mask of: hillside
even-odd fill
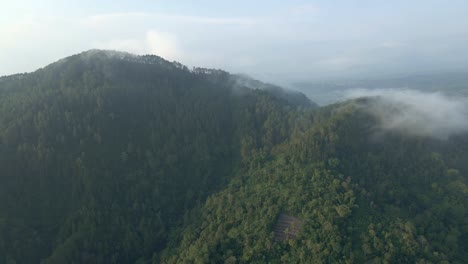
[[[242,153],[248,152],[250,148],[269,148],[288,137],[289,124],[284,122],[297,107],[267,90],[256,90],[238,85],[235,76],[219,70],[197,69],[190,70],[178,63],[172,63],[156,56],[137,56],[125,53],[94,50],[66,58],[33,73],[1,78],[0,86],[0,160],[2,171],[0,182],[0,255],[4,258],[1,262],[35,263],[42,259],[50,263],[105,261],[131,262],[141,258],[151,258],[154,253],[165,247],[169,230],[182,219],[184,213],[223,185],[238,168]],[[313,107],[311,103],[303,96],[301,108]]]
[[[202,68],[189,69],[181,64],[167,61],[157,56],[138,56],[121,52],[92,50],[66,58],[32,73],[0,77],[0,263],[295,263],[299,262],[352,263],[461,263],[468,258],[468,198],[468,135],[461,133],[444,140],[428,137],[407,135],[398,131],[378,131],[378,120],[366,110],[376,99],[359,99],[319,109],[301,93],[285,91],[279,87],[222,71]],[[300,223],[300,227],[292,227],[294,235],[275,241],[275,227],[280,216]]]
[[[375,120],[365,111],[361,103],[349,102],[342,105],[336,105],[311,114],[309,120],[315,120],[303,131],[296,134],[288,141],[278,145],[269,152],[256,153],[250,160],[248,169],[233,179],[225,189],[210,197],[176,233],[173,246],[166,251],[162,260],[166,263],[293,263],[463,263],[467,256],[467,189],[466,165],[468,150],[466,143],[467,135],[445,141],[423,138],[413,138],[397,133],[390,133],[376,137],[374,129]],[[282,214],[292,215],[302,222],[299,234],[283,242],[275,242],[275,225]]]

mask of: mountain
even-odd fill
[[[443,140],[426,136],[408,135],[400,131],[380,131],[378,118],[368,110],[379,102],[376,98],[359,99],[319,108],[303,95],[241,75],[233,75],[221,70],[199,68],[189,69],[181,64],[167,61],[155,55],[140,56],[114,51],[91,50],[59,61],[32,73],[0,77],[0,263],[308,263],[312,262],[377,263],[461,263],[468,258],[468,226],[466,221],[468,204],[468,135],[459,132]]]
[[[164,247],[168,238],[168,230],[183,218],[184,213],[223,185],[238,168],[242,153],[253,147],[269,148],[286,138],[289,124],[283,122],[297,106],[267,90],[254,90],[238,84],[237,77],[223,71],[196,68],[191,71],[181,64],[169,62],[157,56],[138,56],[120,52],[92,50],[63,59],[33,73],[5,77],[0,80],[0,157],[1,166],[0,191],[0,249],[5,262],[12,260],[22,263],[37,263],[40,259],[53,263],[61,263],[115,260],[130,262],[142,257],[150,257]],[[303,100],[300,107],[305,109],[314,105]]]

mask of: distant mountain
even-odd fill
[[[290,87],[305,94],[310,98],[322,105],[333,103],[344,99],[347,91],[355,89],[408,89],[426,92],[441,92],[450,96],[463,96],[468,97],[468,72],[454,72],[450,73],[443,73],[406,76],[380,79],[358,80],[325,81],[319,82],[300,82],[292,84]]]
[[[399,130],[382,130],[374,110],[399,113],[390,105],[381,105],[378,98],[361,98],[319,108],[302,94],[220,70],[193,68],[152,55],[140,56],[114,51],[91,50],[61,60],[32,73],[0,77],[0,263],[463,263],[468,257],[468,198],[468,134],[461,132],[452,134],[444,140],[424,135],[411,135]]]

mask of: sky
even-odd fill
[[[174,1],[72,0],[64,1],[44,0],[40,1],[0,0],[0,76],[33,71],[57,60],[90,49],[108,49],[125,51],[138,54],[153,54],[188,65],[212,68],[219,68],[235,73],[245,73],[261,80],[279,83],[340,78],[371,78],[433,72],[468,71],[468,1],[462,0],[366,0],[302,1],[298,0],[280,1],[275,0],[199,1],[178,0]]]

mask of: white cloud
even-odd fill
[[[106,43],[100,43],[96,44],[97,48],[104,49],[116,50],[121,51],[125,51],[136,54],[145,54],[149,53],[144,41],[135,39],[113,39]]]
[[[169,60],[179,60],[183,59],[183,53],[180,47],[179,42],[176,36],[172,34],[155,30],[149,30],[144,35],[139,38],[131,39],[113,39],[109,41],[101,42],[96,42],[95,46],[100,49],[106,49],[124,51],[140,55],[151,54],[157,55]]]
[[[177,38],[175,36],[168,33],[151,30],[147,32],[146,36],[146,40],[149,51],[152,54],[156,54],[169,60],[180,60],[183,55],[181,50],[180,50]]]
[[[383,89],[369,90],[365,89],[351,90],[347,95],[348,98],[369,97],[374,97],[378,98],[370,105],[366,105],[368,111],[371,115],[375,116],[380,123],[379,129],[397,131],[411,135],[432,137],[441,139],[445,139],[452,135],[460,133],[468,132],[468,103],[466,99],[456,98],[449,97],[440,93],[427,93],[413,90]]]

